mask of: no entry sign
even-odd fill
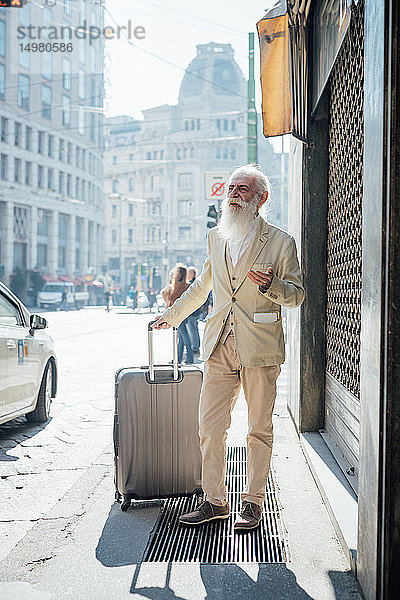
[[[206,200],[211,201],[220,201],[225,197],[226,193],[226,184],[229,177],[229,172],[205,172],[205,196]]]

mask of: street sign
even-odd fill
[[[226,184],[229,177],[229,172],[205,172],[205,197],[207,201],[214,201],[217,203],[222,201],[226,194]]]

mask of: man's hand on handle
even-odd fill
[[[158,317],[154,323],[152,323],[151,327],[155,329],[167,329],[171,327],[171,325],[166,322],[163,318],[162,316],[160,317]]]
[[[266,273],[259,271],[250,270],[247,274],[250,280],[259,286],[261,291],[264,293],[268,290],[271,285],[274,275],[272,267],[269,267]]]

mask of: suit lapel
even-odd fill
[[[238,284],[235,289],[238,290],[245,280],[248,272],[249,271],[268,241],[268,223],[261,218],[260,221],[260,225],[251,244],[243,256],[240,258],[244,259],[238,262],[237,269]]]

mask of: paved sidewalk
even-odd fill
[[[98,600],[119,598],[118,600],[147,598],[161,600],[180,599],[249,600],[360,600],[356,582],[350,570],[302,452],[285,404],[286,373],[283,368],[279,383],[280,390],[275,411],[275,440],[273,460],[283,518],[289,541],[290,561],[284,565],[239,564],[220,565],[140,563],[150,533],[157,519],[160,510],[156,506],[122,512],[114,499],[111,446],[86,472],[52,510],[32,528],[8,556],[0,564],[0,597],[9,600],[80,600],[85,597]],[[246,421],[246,404],[241,396],[235,408],[228,440],[230,445],[244,445]]]

